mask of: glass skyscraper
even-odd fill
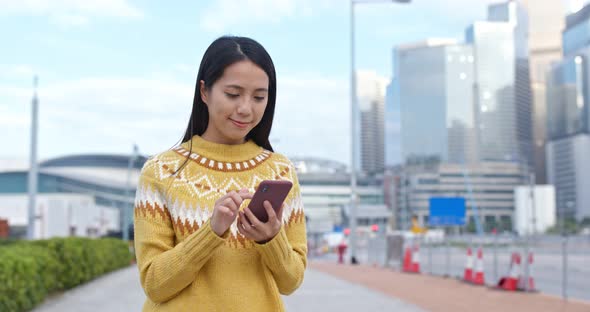
[[[399,99],[397,97],[399,94],[398,85],[395,77],[387,87],[385,101],[385,119],[384,123],[385,129],[385,163],[386,167],[391,167],[402,163],[401,156],[401,145],[400,126],[401,120],[400,116],[401,112]]]
[[[562,61],[554,65],[549,76],[549,88],[547,96],[548,102],[548,135],[550,139],[558,139],[580,133],[590,133],[590,112],[588,108],[589,88],[588,75],[590,71],[590,4],[578,12],[567,17],[566,22],[567,26],[563,34],[563,49],[564,57]]]
[[[590,112],[588,108],[590,92],[590,83],[588,79],[590,72],[590,5],[566,18],[566,28],[563,34],[563,47],[564,59],[553,66],[548,78],[547,107],[548,137],[550,141],[546,146],[547,158],[547,171],[549,182],[555,185],[558,217],[582,219],[590,216],[590,165],[587,159],[590,152]]]
[[[475,23],[466,30],[466,41],[473,45],[475,60],[475,116],[478,126],[479,159],[486,161],[495,161],[499,160],[512,161],[521,161],[519,153],[517,138],[517,125],[515,97],[516,62],[514,44],[514,27],[511,23],[482,21]]]
[[[480,161],[507,161],[516,162],[529,166],[532,170],[533,160],[531,96],[528,55],[528,20],[526,12],[519,4],[513,1],[491,5],[488,9],[488,21],[477,21],[466,30],[466,42],[473,46],[475,61],[474,71],[475,75],[475,117],[478,128],[478,157]]]
[[[588,97],[587,78],[590,69],[588,61],[590,56],[590,48],[585,48],[567,57],[561,62],[554,66],[549,77],[549,89],[547,94],[548,100],[548,113],[547,118],[549,139],[553,140],[569,136],[580,133],[589,133]]]
[[[424,42],[396,47],[394,54],[396,85],[401,112],[401,139],[402,161],[407,162],[414,162],[427,158],[436,158],[442,161],[459,163],[472,161],[475,157],[473,97],[473,70],[474,60],[473,51],[470,46],[458,44],[453,40],[436,40],[432,39]]]
[[[385,127],[384,123],[385,107],[385,95],[388,82],[386,78],[378,76],[375,72],[367,71],[357,71],[357,83],[358,115],[357,125],[359,125],[359,149],[358,154],[360,157],[360,168],[365,173],[370,174],[383,173],[385,166]]]
[[[530,72],[532,99],[533,125],[534,159],[537,184],[543,184],[547,183],[545,147],[547,140],[547,75],[551,65],[562,59],[562,33],[565,23],[565,4],[561,1],[520,0],[528,13],[529,23],[528,42],[529,48]]]

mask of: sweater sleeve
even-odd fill
[[[304,273],[307,263],[307,244],[305,219],[301,197],[299,184],[293,167],[291,167],[293,178],[293,188],[285,201],[285,205],[283,209],[283,225],[277,235],[271,240],[264,244],[256,244],[256,247],[260,253],[263,261],[270,270],[279,290],[280,294],[287,295],[292,293],[303,283]]]
[[[142,170],[136,194],[134,220],[135,237],[134,241],[138,268],[140,272],[140,281],[146,295],[153,303],[163,303],[173,298],[193,282],[197,273],[209,259],[215,249],[223,244],[229,232],[225,233],[223,237],[217,236],[212,230],[209,222],[204,223],[200,228],[189,236],[181,243],[175,245],[175,234],[172,219],[169,213],[165,198],[162,194],[162,181],[156,178],[154,169],[149,166],[154,164],[149,160]]]

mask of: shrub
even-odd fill
[[[34,241],[18,241],[0,245],[0,311],[13,311],[17,312],[30,310],[42,301],[50,293],[72,288],[99,276],[130,264],[131,256],[127,243],[118,239],[54,238],[54,239]]]

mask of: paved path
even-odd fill
[[[359,285],[363,285],[387,295],[412,303],[428,311],[455,312],[469,311],[488,312],[506,311],[565,312],[590,312],[590,303],[576,300],[564,301],[559,298],[539,293],[507,292],[493,289],[483,286],[473,286],[454,279],[447,279],[433,276],[402,273],[388,269],[366,266],[339,265],[334,262],[321,262],[317,261],[310,264],[312,269],[322,271]]]
[[[81,286],[77,287],[62,294],[54,296],[48,299],[40,306],[31,312],[92,312],[96,311],[123,312],[141,311],[145,296],[140,286],[139,279],[139,273],[136,266],[131,266],[101,277]]]
[[[377,291],[372,290],[361,285],[354,284],[313,269],[308,269],[302,287],[296,291],[293,295],[284,298],[288,312],[308,312],[310,311],[327,312],[361,311],[366,312],[384,312],[397,311],[401,312],[420,311],[425,311],[413,305],[405,303],[392,297]]]
[[[318,311],[327,312],[360,311],[366,312],[397,311],[403,312],[426,311],[456,312],[469,311],[535,311],[586,312],[590,311],[590,304],[573,300],[566,303],[558,298],[540,294],[508,293],[483,287],[477,287],[454,280],[424,275],[405,274],[386,269],[363,266],[337,265],[333,262],[312,261],[308,270],[302,287],[292,295],[284,298],[288,312]],[[107,275],[60,295],[55,295],[32,312],[82,312],[105,311],[120,312],[140,311],[145,297],[139,283],[138,271],[135,265]]]
[[[303,285],[292,295],[284,298],[288,312],[320,311],[325,312],[361,311],[379,312],[384,311],[415,312],[423,310],[386,295],[315,270],[308,270]],[[99,311],[120,312],[141,311],[145,296],[140,286],[138,271],[134,265],[107,275],[60,295],[53,296],[32,312],[90,312]]]

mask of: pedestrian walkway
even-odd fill
[[[389,269],[367,266],[340,265],[333,261],[316,261],[310,263],[310,269],[327,273],[360,286],[364,286],[378,292],[418,306],[427,311],[456,312],[467,311],[490,312],[505,311],[586,312],[590,311],[590,303],[574,300],[564,301],[560,298],[539,293],[507,292],[493,289],[483,286],[472,286],[457,280],[425,275],[402,273]]]
[[[110,273],[83,285],[47,299],[42,305],[31,312],[88,312],[103,311],[122,312],[141,311],[145,296],[139,282],[139,273],[136,266],[132,266]]]
[[[362,286],[356,285],[320,271],[309,269],[306,273],[303,285],[292,295],[284,297],[287,312],[307,312],[311,311],[334,312],[357,311],[385,312],[394,311],[404,312],[425,311],[389,296]],[[97,311],[122,312],[141,311],[145,296],[139,284],[139,275],[136,265],[114,272],[59,295],[53,296],[32,312],[93,312]]]
[[[364,286],[351,283],[344,280],[313,269],[308,269],[302,286],[291,296],[284,297],[287,312],[308,312],[310,311],[333,312],[359,311],[364,312],[410,312],[427,311],[377,291],[372,290]]]

